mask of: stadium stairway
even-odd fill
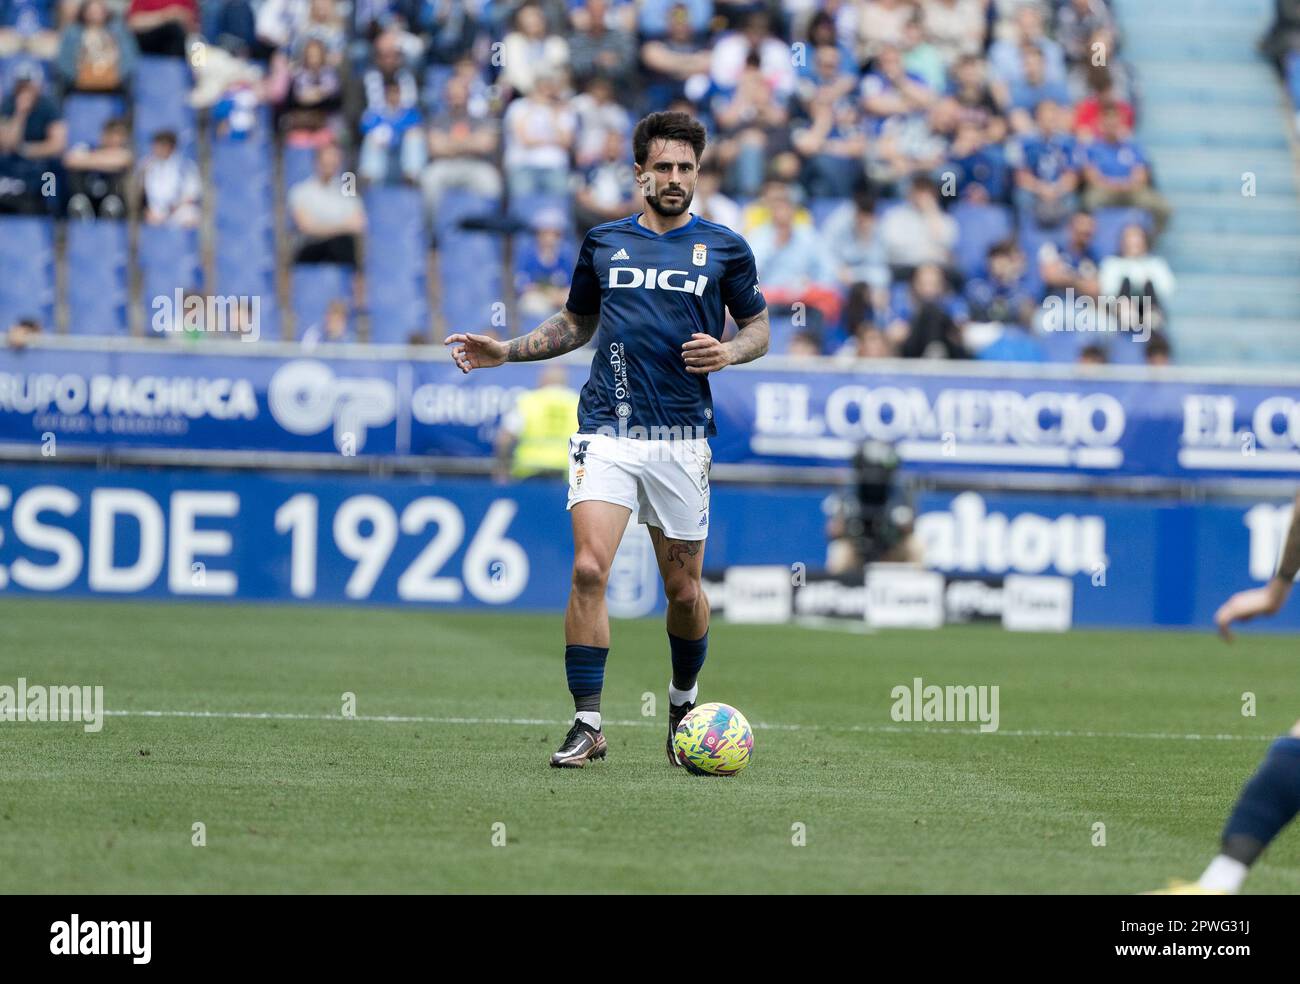
[[[1152,159],[1157,184],[1174,206],[1175,216],[1158,247],[1178,277],[1178,290],[1170,305],[1170,334],[1179,364],[1220,364],[1300,362],[1300,206],[1290,134],[1292,125],[1283,85],[1255,45],[1273,19],[1273,0],[1114,0],[1127,60],[1138,67],[1140,102],[1137,138]],[[1246,174],[1254,174],[1255,197],[1242,193]]]

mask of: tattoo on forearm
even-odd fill
[[[731,362],[735,364],[750,362],[764,355],[768,349],[770,334],[770,323],[766,308],[757,315],[737,322],[739,332],[726,345],[730,352]]]
[[[1300,570],[1300,497],[1297,497],[1286,539],[1283,548],[1276,576],[1289,583],[1293,581]]]
[[[594,333],[599,319],[599,315],[580,315],[564,310],[550,317],[530,333],[511,340],[508,345],[507,361],[518,362],[543,360],[572,351],[585,345]]]

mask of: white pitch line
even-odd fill
[[[383,723],[409,723],[443,725],[548,726],[568,726],[571,720],[498,717],[442,717],[411,715],[357,715],[348,719],[340,715],[278,712],[199,711],[176,710],[104,710],[103,715],[113,717],[169,718],[239,720],[324,721]],[[1129,739],[1144,739],[1186,741],[1273,741],[1277,735],[1255,735],[1079,731],[1065,730],[1002,729],[987,733],[1004,737]],[[815,725],[754,722],[754,729],[796,732],[807,731],[841,731],[857,733],[955,735],[980,735],[979,727],[951,728],[905,725]],[[617,727],[662,727],[662,722],[653,719],[607,720],[603,722]]]

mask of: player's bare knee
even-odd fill
[[[665,585],[665,592],[669,605],[679,609],[694,610],[698,604],[702,594],[702,590],[699,580],[692,577],[671,578]]]
[[[580,554],[575,557],[573,569],[572,582],[574,590],[580,593],[600,594],[604,593],[608,576],[608,569],[597,556],[586,554]]]

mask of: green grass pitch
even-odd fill
[[[10,598],[0,601],[0,683],[103,685],[110,715],[98,735],[75,723],[0,722],[0,864],[7,892],[193,892],[1136,892],[1196,874],[1214,850],[1222,820],[1273,737],[1300,717],[1300,677],[1291,640],[1256,634],[1229,648],[1206,635],[1104,632],[1032,636],[983,627],[869,635],[796,627],[714,626],[700,699],[733,702],[755,723],[755,753],[748,771],[732,779],[695,778],[667,766],[663,750],[668,655],[661,622],[616,622],[604,699],[610,757],[579,771],[547,768],[571,707],[564,683],[560,618],[524,614],[54,601]],[[890,718],[891,689],[919,677],[927,683],[999,686],[1000,732],[980,735],[959,724],[897,724]],[[1300,830],[1290,829],[1268,851],[1247,886],[1253,892],[1300,892]],[[341,717],[343,693],[355,693],[357,720]],[[642,717],[645,692],[656,694],[658,717]],[[1242,716],[1242,694],[1256,694],[1257,716]],[[191,846],[193,823],[206,825],[206,847]],[[149,712],[220,712],[213,716],[148,716]],[[1094,846],[1096,823],[1105,823],[1105,846]]]

